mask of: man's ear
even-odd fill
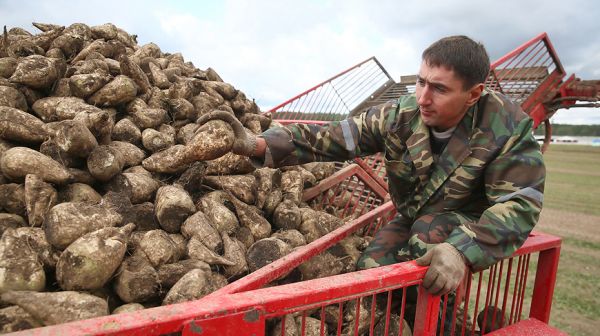
[[[473,105],[478,101],[482,94],[485,87],[483,83],[481,83],[474,85],[469,91],[469,96],[466,105],[470,107],[471,106]]]

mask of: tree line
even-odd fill
[[[582,125],[560,124],[552,124],[552,134],[559,136],[600,136],[600,125]],[[535,135],[543,135],[545,127],[543,123],[534,132]]]

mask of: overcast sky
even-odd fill
[[[65,25],[78,22],[94,25],[110,22],[138,36],[138,44],[154,42],[165,52],[180,52],[198,68],[212,67],[228,82],[255,99],[264,111],[369,57],[376,56],[394,79],[417,72],[422,50],[437,39],[447,35],[464,34],[484,43],[493,61],[542,32],[547,32],[566,71],[583,79],[600,79],[600,2],[594,0],[496,1],[428,1],[424,4],[416,1],[353,1],[281,1],[150,1],[105,0],[101,1],[61,1],[0,0],[0,17],[5,25],[37,32],[30,22],[41,22]],[[559,111],[552,120],[556,123],[600,123],[600,109],[572,109]]]

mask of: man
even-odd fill
[[[238,121],[217,112],[204,116],[200,122],[215,118],[227,120],[235,125],[237,139],[232,151],[257,158],[266,166],[276,167],[318,161],[341,161],[380,152],[384,154],[390,194],[397,210],[397,216],[379,231],[358,262],[358,267],[363,269],[415,259],[419,265],[430,265],[422,285],[433,294],[443,295],[457,288],[468,266],[473,271],[485,269],[500,259],[509,256],[522,244],[537,221],[542,206],[545,169],[539,146],[532,134],[532,122],[519,106],[501,94],[484,89],[489,69],[489,58],[483,46],[465,36],[450,36],[437,41],[423,52],[415,93],[372,108],[360,115],[324,126],[296,124],[268,130],[258,137],[246,135]]]

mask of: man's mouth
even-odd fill
[[[434,114],[434,111],[427,110],[421,109],[420,110],[421,114],[425,116],[430,116]]]

